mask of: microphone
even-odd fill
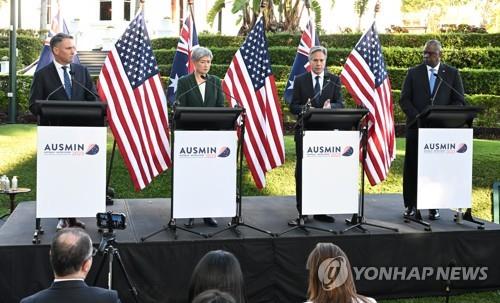
[[[437,94],[439,88],[441,84],[442,83],[443,83],[454,92],[459,96],[462,98],[462,105],[466,105],[465,100],[465,95],[462,93],[458,91],[450,84],[445,80],[437,73],[433,73],[433,75],[437,77],[440,81],[438,84],[438,86],[434,95],[432,99],[431,97],[432,104],[433,106],[433,103],[434,99]]]
[[[216,84],[209,80],[208,75],[203,75],[202,78],[207,80],[205,81],[217,89],[222,91],[223,94],[236,101],[236,104],[232,107],[235,108],[242,108],[244,107],[240,106],[241,101],[236,98],[230,94],[226,92],[220,87],[216,85]]]
[[[308,100],[304,106],[303,108],[306,110],[311,107],[312,103],[312,100],[314,100],[318,98],[322,93],[325,88],[332,83],[334,82],[329,78],[327,79],[326,80],[326,84],[324,84],[320,91],[313,96],[313,97],[308,99]]]
[[[49,93],[45,100],[47,100],[45,101],[49,100],[50,97],[62,88],[64,88],[64,85],[62,84],[55,89]]]
[[[86,91],[88,92],[94,97],[94,101],[98,101],[99,100],[99,96],[96,93],[89,89],[84,85],[75,79],[75,72],[72,70],[70,70],[70,74],[72,83],[76,83],[77,84],[81,87]]]

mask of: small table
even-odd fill
[[[19,188],[15,189],[10,189],[6,191],[0,191],[0,194],[5,194],[9,195],[10,201],[10,212],[6,214],[1,217],[2,218],[11,214],[14,210],[16,206],[15,203],[15,198],[17,194],[27,193],[31,191],[31,189],[27,188]]]

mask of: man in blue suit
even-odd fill
[[[400,99],[400,105],[407,118],[406,121],[406,146],[403,177],[403,195],[405,208],[404,217],[416,215],[417,188],[418,135],[418,131],[414,123],[416,117],[430,105],[465,105],[463,84],[459,71],[455,68],[440,62],[442,47],[440,42],[436,40],[429,40],[425,45],[423,53],[423,63],[415,67],[409,69],[402,88]],[[435,209],[429,209],[429,219],[436,220],[440,218],[439,210]]]
[[[52,63],[49,64],[35,73],[32,82],[30,96],[30,110],[33,114],[38,115],[39,110],[36,104],[36,100],[64,100],[87,101],[98,101],[96,90],[91,77],[86,67],[73,63],[73,58],[76,54],[75,44],[72,36],[63,33],[59,33],[52,37],[50,44],[54,59]],[[70,226],[80,227],[85,228],[84,223],[74,218],[61,219],[56,226],[57,230]]]
[[[117,292],[113,290],[109,290],[96,287],[89,287],[84,281],[91,268],[93,249],[90,237],[83,230],[75,228],[67,228],[57,233],[51,245],[50,252],[50,260],[54,273],[55,279],[50,287],[21,300],[21,303],[44,303],[61,302],[84,303],[120,303]]]
[[[311,66],[311,71],[296,77],[293,84],[293,97],[290,106],[291,113],[298,115],[299,120],[303,109],[306,104],[310,104],[311,107],[328,109],[335,108],[344,108],[339,77],[330,73],[326,69],[327,49],[322,46],[315,46],[311,48],[309,55],[309,62]],[[295,171],[296,187],[296,204],[299,214],[301,213],[302,203],[302,137],[301,128],[297,125],[295,132],[296,154],[296,167]],[[327,215],[313,215],[314,219],[328,223],[334,223],[334,217]],[[305,216],[287,222],[291,226],[296,226],[302,218],[305,222],[309,217]]]

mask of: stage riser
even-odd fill
[[[457,267],[487,267],[487,280],[452,281],[453,290],[481,290],[500,288],[500,266],[498,262],[500,247],[500,230],[475,231],[465,231],[410,234],[393,233],[372,235],[353,233],[345,235],[248,239],[234,239],[133,243],[120,244],[119,249],[127,270],[139,291],[141,302],[186,302],[190,276],[197,262],[206,252],[216,249],[232,251],[240,260],[244,274],[249,302],[304,302],[307,286],[307,272],[305,266],[307,256],[317,242],[332,242],[344,248],[354,267],[417,267],[421,269],[425,267],[446,267],[454,258]],[[49,285],[52,279],[48,257],[48,245],[0,247],[0,282],[1,302],[19,302],[19,299]],[[445,281],[436,281],[434,277],[421,281],[413,279],[408,281],[362,280],[356,282],[359,292],[377,298],[440,295],[444,295]],[[127,290],[127,286],[119,268],[115,268],[115,287],[119,292],[123,302],[133,302]],[[88,281],[93,281],[100,259],[96,257]],[[100,285],[105,285],[103,273]]]

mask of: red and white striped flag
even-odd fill
[[[256,185],[260,190],[266,186],[266,172],[283,164],[285,159],[282,114],[274,77],[272,73],[267,41],[265,36],[262,17],[260,17],[242,45],[235,55],[224,78],[223,87],[224,92],[236,99],[229,98],[233,107],[238,99],[238,105],[246,110],[247,118],[245,127],[244,152],[249,169]]]
[[[108,102],[108,109],[107,113],[109,124],[131,177],[136,191],[144,188],[158,175],[169,167],[171,163],[166,96],[160,80],[157,62],[153,54],[144,19],[142,10],[131,22],[123,35],[116,43],[109,53],[99,76],[98,91],[101,100]]]
[[[391,92],[391,86],[386,69],[381,46],[375,27],[375,23],[373,23],[369,30],[364,34],[348,57],[341,74],[341,80],[358,105],[362,105],[369,110],[368,121],[368,133],[367,156],[365,167],[365,172],[372,186],[379,183],[387,178],[391,164],[394,159],[396,154],[393,103]]]

